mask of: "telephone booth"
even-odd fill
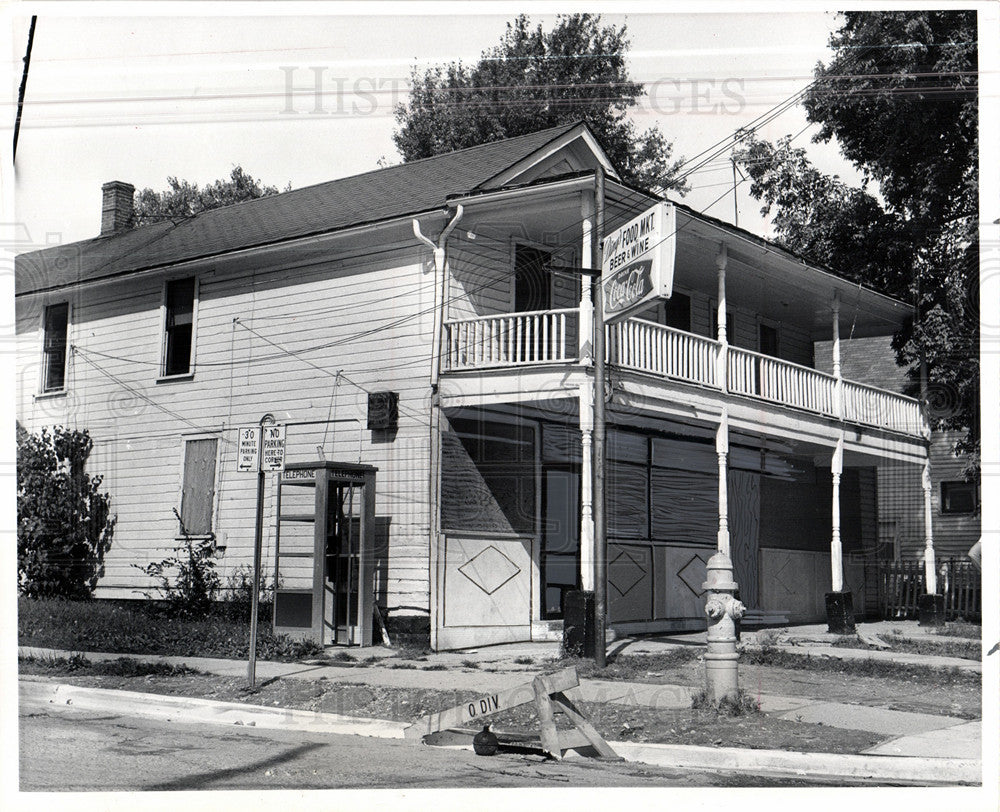
[[[373,623],[375,468],[367,465],[319,461],[310,463],[288,463],[279,477],[275,557],[275,592],[273,622],[274,631],[300,639],[310,638],[323,645],[371,645]]]

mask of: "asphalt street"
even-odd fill
[[[469,751],[415,745],[400,741],[355,736],[264,730],[249,727],[171,723],[22,701],[20,712],[20,791],[165,791],[169,790],[443,788],[524,787],[606,787],[813,786],[830,784],[799,778],[779,779],[721,773],[664,769],[637,764],[589,760],[547,761],[537,754],[507,753],[482,758]]]

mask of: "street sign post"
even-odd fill
[[[602,287],[605,324],[614,323],[662,298],[669,298],[672,292],[675,250],[676,215],[673,205],[661,202],[604,237],[602,256]]]
[[[237,450],[237,470],[243,472],[257,472],[257,493],[254,552],[253,589],[251,598],[250,647],[248,665],[248,687],[252,690],[255,686],[257,627],[261,573],[263,522],[263,507],[266,471],[284,471],[285,425],[275,425],[272,414],[265,414],[257,426],[240,427],[238,431]]]

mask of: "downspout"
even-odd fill
[[[436,602],[440,597],[436,585],[438,564],[436,551],[439,547],[440,522],[441,418],[439,387],[442,336],[443,331],[447,270],[445,244],[450,234],[463,216],[464,210],[462,205],[458,205],[454,216],[439,236],[437,244],[422,234],[419,221],[413,218],[412,225],[414,236],[433,251],[435,281],[434,290],[434,316],[430,384],[431,393],[429,418],[430,448],[428,492],[430,557],[429,590],[431,623],[430,627],[431,647],[437,649],[437,627],[436,620],[439,614]]]

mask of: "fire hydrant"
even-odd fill
[[[726,554],[719,552],[710,558],[706,566],[706,581],[703,585],[706,595],[706,613],[708,617],[707,640],[707,651],[705,655],[706,688],[709,701],[716,704],[727,696],[736,696],[738,692],[736,637],[736,623],[744,614],[745,606],[733,596],[738,586],[733,579],[733,564]]]

